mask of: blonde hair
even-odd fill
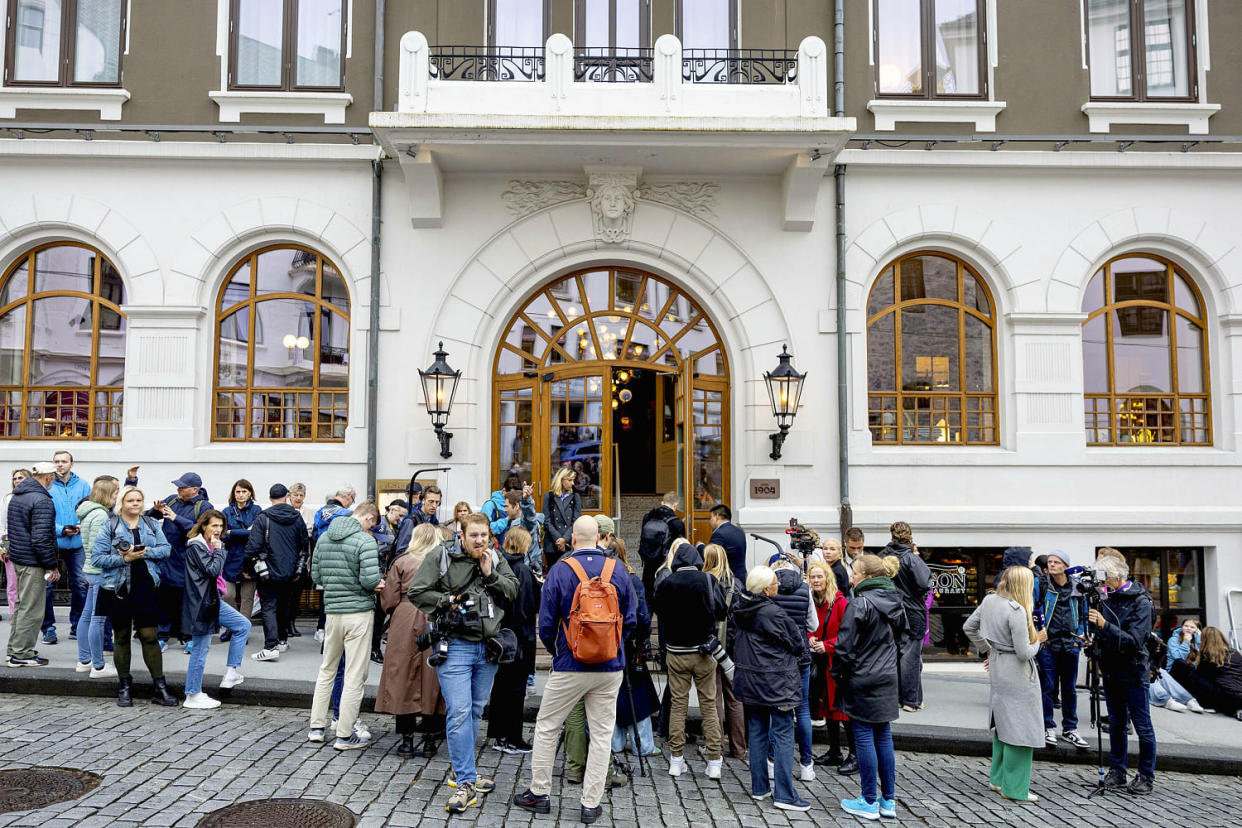
[[[503,547],[503,551],[510,555],[524,557],[531,545],[531,535],[529,531],[519,526],[513,526],[506,532]]]
[[[855,572],[865,579],[880,577],[892,578],[897,574],[900,568],[900,560],[895,556],[882,557],[872,554],[864,554],[855,559],[853,566]]]
[[[1202,645],[1200,651],[1199,664],[1204,658],[1218,668],[1223,668],[1228,662],[1232,650],[1221,630],[1215,627],[1207,626],[1201,632],[1201,641]]]
[[[561,467],[555,474],[551,482],[550,491],[554,497],[559,497],[564,494],[562,484],[563,479],[568,475],[572,475],[576,476],[576,473],[572,467]]]
[[[689,544],[688,539],[679,537],[674,539],[671,544],[669,550],[663,563],[656,571],[667,570],[671,571],[673,561],[678,549],[683,545]]]
[[[731,571],[725,550],[718,544],[708,544],[704,547],[703,554],[704,562],[703,571],[708,574],[714,576],[719,583],[723,583],[732,578]]]
[[[123,486],[117,495],[114,505],[113,510],[116,514],[120,514],[125,497],[132,492],[137,492],[145,502],[145,494],[137,486]]]
[[[818,603],[831,603],[839,591],[835,577],[828,564],[815,559],[807,567],[807,578],[808,584],[811,571],[821,571],[825,578],[825,588],[822,595],[818,595],[812,589],[812,597]]]
[[[1029,567],[1021,566],[1013,566],[1004,570],[1001,576],[996,593],[1001,597],[1015,601],[1023,608],[1027,624],[1030,644],[1036,642],[1036,632],[1032,617],[1034,576]]]
[[[413,529],[407,550],[404,554],[412,559],[415,567],[420,566],[427,553],[433,548],[440,543],[438,527],[430,523],[422,523]]]
[[[611,547],[615,556],[625,567],[630,574],[635,574],[633,567],[628,563],[627,556],[627,548],[623,539],[618,536],[614,536]]]
[[[758,595],[775,581],[776,575],[772,569],[764,565],[757,565],[748,572],[745,584],[746,591],[754,595]]]

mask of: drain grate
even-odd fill
[[[95,774],[71,768],[53,767],[15,769],[0,771],[0,813],[39,809],[49,805],[79,798],[99,785],[102,778]]]
[[[355,814],[344,806],[322,801],[298,798],[279,798],[243,802],[228,806],[208,814],[197,823],[197,828],[353,828],[357,821]]]

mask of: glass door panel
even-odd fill
[[[583,512],[593,514],[605,509],[611,499],[607,491],[611,459],[603,449],[608,445],[604,416],[605,384],[600,373],[552,380],[543,384],[548,438],[547,453],[549,460],[548,483],[560,468],[571,468],[575,473],[575,490],[581,498]]]
[[[537,471],[534,466],[535,454],[534,444],[536,435],[534,426],[536,413],[535,380],[531,379],[516,387],[503,388],[498,391],[498,406],[496,417],[497,468],[500,472],[500,479],[494,482],[498,487],[506,476],[513,474],[525,481],[535,481]]]

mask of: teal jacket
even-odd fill
[[[316,544],[311,563],[311,575],[314,583],[323,589],[324,613],[329,614],[342,614],[373,611],[375,604],[375,589],[381,582],[377,543],[369,532],[363,530],[359,522],[351,516],[342,516],[333,520]]]
[[[1080,596],[1069,600],[1073,631],[1074,636],[1082,636],[1085,632],[1086,615],[1087,615],[1086,599]],[[1050,578],[1044,586],[1043,605],[1043,615],[1045,627],[1051,621],[1056,604],[1059,599],[1059,591]],[[1080,645],[1075,638],[1074,649],[1078,649]]]

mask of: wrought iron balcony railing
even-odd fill
[[[545,75],[544,46],[526,47],[437,46],[430,54],[430,76],[436,80],[541,82]]]
[[[684,82],[696,83],[751,84],[778,84],[791,83],[796,80],[798,54],[797,50],[721,49],[684,49],[682,56],[682,77]]]
[[[649,48],[620,48],[616,49],[577,47],[574,52],[574,81],[621,83],[650,83],[654,80],[653,65],[654,50]]]

